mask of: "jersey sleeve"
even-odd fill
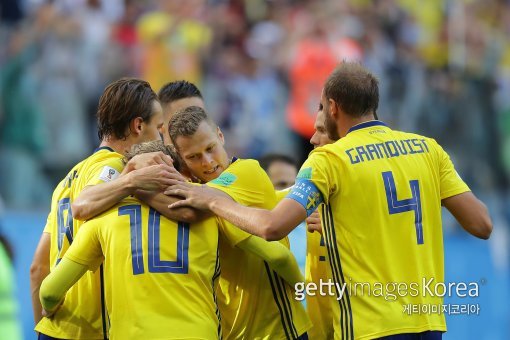
[[[64,257],[77,263],[87,266],[89,270],[94,271],[97,269],[104,259],[100,242],[99,231],[100,225],[99,220],[91,220],[82,225],[73,242]]]
[[[236,246],[236,245],[252,236],[251,234],[245,232],[228,221],[223,219],[217,218],[218,222],[219,230],[227,240],[232,246]]]
[[[455,169],[453,163],[450,158],[448,154],[444,150],[437,142],[433,141],[434,146],[435,145],[438,155],[439,163],[440,191],[441,199],[443,199],[457,195],[466,192],[471,191],[467,185],[462,179]]]
[[[274,188],[269,178],[265,172],[255,160],[238,160],[230,166],[217,178],[207,183],[207,186],[220,190],[227,194],[236,202],[246,206],[250,206],[262,208],[271,209],[276,205],[276,197]]]
[[[124,168],[124,164],[120,158],[116,157],[110,157],[93,164],[90,168],[83,172],[85,176],[87,176],[84,182],[84,186],[89,186],[96,185],[102,183],[109,182],[119,177]]]
[[[265,172],[255,160],[238,160],[232,164],[217,178],[207,183],[207,186],[220,190],[230,196],[233,200],[242,205],[261,208],[272,209],[276,204],[276,197],[274,188],[269,178]],[[226,220],[219,219],[219,223],[220,231],[233,246],[246,239],[251,236]]]
[[[56,215],[52,212],[54,211],[50,211],[49,215],[48,213],[47,221],[44,228],[43,233],[53,234],[52,233],[52,226],[54,222],[54,215]]]
[[[308,216],[314,212],[321,203],[328,202],[330,194],[336,190],[335,179],[334,172],[329,161],[327,152],[317,150],[312,152],[301,168],[297,176],[296,181],[286,198],[292,199],[302,205],[306,211]]]
[[[282,200],[289,194],[293,187],[293,186],[288,188],[280,190],[276,190],[275,192],[277,203],[278,203]]]

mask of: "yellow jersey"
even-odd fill
[[[134,198],[127,198],[116,206],[85,224],[65,256],[70,260],[86,266],[93,271],[103,259],[106,304],[111,325],[110,332],[110,339],[216,339],[220,337],[219,314],[215,300],[214,290],[219,274],[218,245],[218,230],[215,218],[210,218],[192,225],[181,222],[175,222],[160,215],[157,211]]]
[[[61,181],[53,192],[51,208],[44,231],[51,234],[50,261],[50,270],[54,269],[66,252],[84,222],[72,218],[71,204],[84,187],[94,185],[112,180],[119,176],[123,169],[122,155],[107,147],[97,148],[93,154],[72,168],[66,177]],[[43,317],[34,330],[56,338],[69,339],[102,339],[107,331],[104,310],[101,300],[101,288],[100,271],[93,273],[87,273],[68,291],[64,303],[51,319]]]
[[[268,267],[267,263],[260,258],[234,246],[251,235],[220,219],[220,252],[221,272],[218,295],[218,303],[222,318],[222,326],[225,339],[295,339],[304,333],[310,328],[311,324],[301,303],[294,298],[293,288]],[[215,180],[210,181],[207,185],[224,192],[241,205],[270,209],[276,205],[276,198],[273,186],[266,174],[257,161],[234,159],[231,165]],[[289,243],[287,237],[281,242],[289,248]]]
[[[332,144],[314,149],[298,174],[297,182],[288,197],[301,203],[309,214],[313,212],[322,201],[323,227],[333,281],[337,286],[336,295],[337,300],[333,307],[334,330],[336,339],[369,339],[402,333],[415,333],[429,330],[446,331],[445,319],[440,307],[444,301],[441,294],[436,293],[434,285],[439,284],[439,292],[444,281],[443,246],[441,212],[441,200],[468,191],[468,187],[457,174],[447,153],[432,139],[409,133],[394,131],[379,121],[369,121],[352,127],[345,137]],[[406,307],[412,305],[424,306],[430,310],[436,305],[436,313],[405,313]]]
[[[312,322],[313,326],[309,331],[310,339],[325,340],[333,338],[333,318],[331,304],[336,302],[333,297],[315,292],[306,296],[307,305],[306,306],[308,314]],[[305,268],[305,280],[307,285],[313,283],[320,287],[321,282],[326,282],[330,276],[328,273],[329,267],[328,255],[323,236],[317,232],[311,233],[307,231],[307,250]],[[324,226],[322,215],[321,216],[321,222]]]

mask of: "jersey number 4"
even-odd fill
[[[148,269],[150,273],[167,273],[188,274],[189,225],[188,223],[178,222],[177,231],[176,260],[174,261],[162,260],[160,254],[160,214],[155,210],[151,208],[149,212],[148,229]],[[118,208],[118,216],[129,215],[130,221],[131,246],[133,275],[144,274],[144,266],[142,242],[141,205],[128,205]]]
[[[414,211],[415,219],[415,225],[417,241],[417,244],[424,244],[422,220],[422,212],[420,196],[420,188],[418,180],[413,180],[409,181],[412,194],[412,198],[408,199],[398,200],[397,196],[396,187],[393,175],[391,171],[382,173],[385,189],[389,213],[394,214],[402,213],[410,211]]]

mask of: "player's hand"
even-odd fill
[[[322,226],[319,213],[316,209],[306,220],[307,228],[308,232],[312,233],[316,231],[322,234]]]
[[[216,190],[210,188],[204,185],[199,186],[172,180],[172,183],[169,187],[164,193],[167,195],[182,197],[185,199],[176,202],[168,206],[171,209],[187,206],[193,207],[197,209],[204,210],[209,210],[209,205],[214,199],[219,197],[223,197],[222,195],[217,193]]]
[[[149,166],[161,164],[166,165],[173,167],[173,161],[171,157],[167,155],[160,151],[154,152],[149,153],[139,154],[135,156],[126,164],[126,168],[128,172],[140,169]]]
[[[158,164],[149,166],[133,171],[128,174],[131,178],[129,179],[135,189],[139,190],[154,191],[162,191],[172,184],[171,180],[174,180],[178,182],[187,180],[178,172],[177,172],[173,166],[169,166],[165,164]]]

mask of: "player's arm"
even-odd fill
[[[441,199],[442,205],[447,208],[466,231],[475,236],[484,239],[488,239],[492,231],[492,223],[486,206],[472,193],[456,171],[452,162],[449,156],[435,140],[426,140],[436,152],[439,162],[439,167]]]
[[[35,252],[32,263],[30,267],[30,284],[33,312],[35,324],[36,324],[42,319],[42,309],[39,297],[40,285],[50,272],[50,257],[51,237],[51,233],[43,232]]]
[[[99,219],[86,222],[80,229],[64,257],[55,268],[42,283],[39,295],[43,309],[43,316],[51,316],[62,302],[66,292],[72,287],[87,270],[96,270],[104,259],[100,241],[100,230],[104,221]]]
[[[75,199],[72,204],[72,208],[73,218],[80,220],[87,220],[108,209],[126,197],[135,193],[136,190],[156,190],[161,191],[165,189],[169,184],[170,179],[177,177],[176,171],[173,167],[166,164],[158,164],[145,167],[125,173],[124,173],[116,179],[109,182],[86,186]]]
[[[152,207],[162,214],[165,217],[175,221],[180,221],[190,223],[200,221],[212,215],[205,211],[200,211],[190,207],[184,207],[173,209],[169,209],[168,206],[180,200],[180,197],[172,196],[168,196],[162,193],[140,190],[136,190],[135,196],[148,205]]]
[[[256,236],[251,236],[246,239],[238,243],[236,246],[261,258],[288,283],[293,286],[298,282],[304,282],[304,279],[295,258],[289,249],[279,242],[268,242]]]
[[[243,206],[231,200],[221,197],[212,197],[206,207],[216,215],[227,220],[241,229],[253,235],[259,236],[268,241],[279,240],[286,236],[307,217],[306,212],[302,205],[291,199],[284,199],[272,210],[261,209]]]
[[[176,208],[186,206],[191,206],[203,210],[208,210],[220,217],[228,221],[241,229],[251,234],[261,237],[266,240],[280,240],[288,234],[307,217],[307,212],[302,204],[292,199],[284,199],[271,211],[264,209],[243,206],[234,201],[219,190],[205,186],[195,186],[185,183],[173,181],[172,187],[164,193],[186,198],[170,205],[170,208]]]
[[[489,238],[493,228],[492,222],[486,206],[479,200],[476,197],[472,192],[465,192],[454,196],[446,198],[442,200],[442,205],[447,208],[466,231],[475,236],[482,239],[487,239]]]
[[[43,315],[50,318],[56,311],[60,305],[62,303],[66,293],[87,271],[88,267],[85,265],[77,263],[65,257],[64,257],[56,268],[42,282],[39,294],[40,300],[43,310]]]

